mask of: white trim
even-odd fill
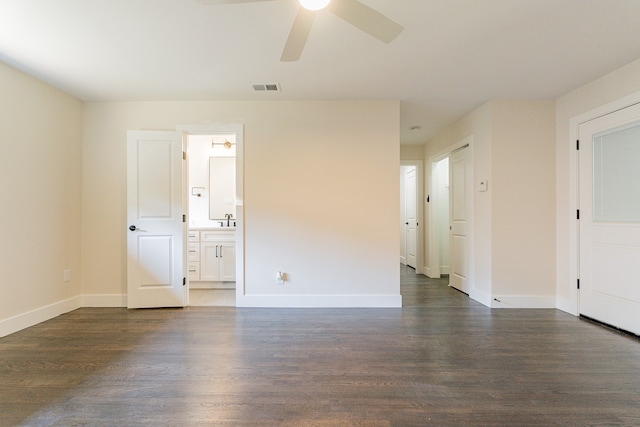
[[[401,160],[400,166],[416,166],[416,190],[417,220],[418,224],[416,248],[416,274],[424,274],[424,230],[425,230],[424,223],[424,166],[422,160]]]
[[[76,296],[71,298],[67,299],[14,316],[6,319],[0,320],[0,338],[35,325],[71,311],[81,308],[81,296]]]
[[[533,308],[556,309],[556,299],[555,295],[540,296],[538,295],[496,295],[491,301],[491,308],[526,308],[531,309]]]
[[[236,299],[236,307],[300,308],[402,308],[402,296],[398,295],[244,295]]]
[[[127,307],[127,294],[82,294],[81,297],[82,307]]]
[[[603,105],[571,118],[569,122],[569,178],[569,210],[565,219],[569,236],[569,256],[568,261],[559,255],[556,262],[569,263],[569,282],[562,283],[557,277],[557,288],[564,287],[568,290],[569,298],[556,297],[556,308],[577,316],[579,312],[579,292],[576,285],[579,274],[579,225],[575,217],[579,204],[579,184],[578,151],[574,148],[579,136],[579,126],[583,123],[631,106],[640,103],[640,92],[637,92]]]

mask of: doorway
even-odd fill
[[[432,278],[439,278],[443,275],[449,275],[449,285],[469,295],[472,289],[472,237],[473,233],[472,192],[472,177],[471,146],[472,138],[471,136],[430,158],[430,168],[429,233],[429,260],[427,268],[427,275]]]
[[[400,168],[400,221],[399,225],[400,241],[400,263],[414,269],[416,274],[423,274],[423,234],[421,225],[423,212],[422,205],[423,201],[422,180],[422,161],[402,161]]]
[[[241,125],[213,125],[181,128],[187,160],[184,177],[184,196],[187,213],[187,288],[187,305],[196,306],[236,306],[237,296],[243,294],[244,286],[243,273],[243,257],[242,150],[243,134]]]
[[[188,306],[235,306],[235,227],[237,223],[235,197],[236,192],[235,175],[236,151],[236,133],[217,133],[187,134],[185,142],[188,162],[187,181],[188,218],[187,267],[189,283]]]

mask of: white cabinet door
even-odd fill
[[[235,281],[236,279],[235,271],[236,259],[235,246],[235,242],[231,241],[225,242],[220,242],[220,256],[219,260],[220,264],[220,276],[222,281]]]
[[[235,252],[235,241],[212,241],[201,243],[200,280],[203,281],[235,281],[235,263],[236,259]]]
[[[129,131],[127,135],[127,279],[127,304],[129,308],[164,307],[184,307],[185,295],[183,284],[185,279],[184,268],[184,231],[182,197],[182,171],[183,161],[181,136],[176,132]]]
[[[201,281],[222,281],[220,270],[220,244],[217,242],[203,242],[201,245],[200,278]]]

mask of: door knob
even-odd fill
[[[130,231],[136,231],[137,227],[134,225],[130,225],[129,228]]]

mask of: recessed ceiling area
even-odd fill
[[[391,43],[383,43],[324,9],[317,11],[304,51],[296,62],[280,62],[280,55],[299,7],[298,0],[278,0],[211,5],[195,0],[0,0],[0,59],[85,101],[134,100],[252,100],[396,99],[400,101],[401,144],[422,144],[458,118],[490,99],[553,99],[640,57],[640,0],[359,0],[364,4],[403,26],[404,30]],[[253,90],[252,84],[278,82],[285,90],[271,92]]]

